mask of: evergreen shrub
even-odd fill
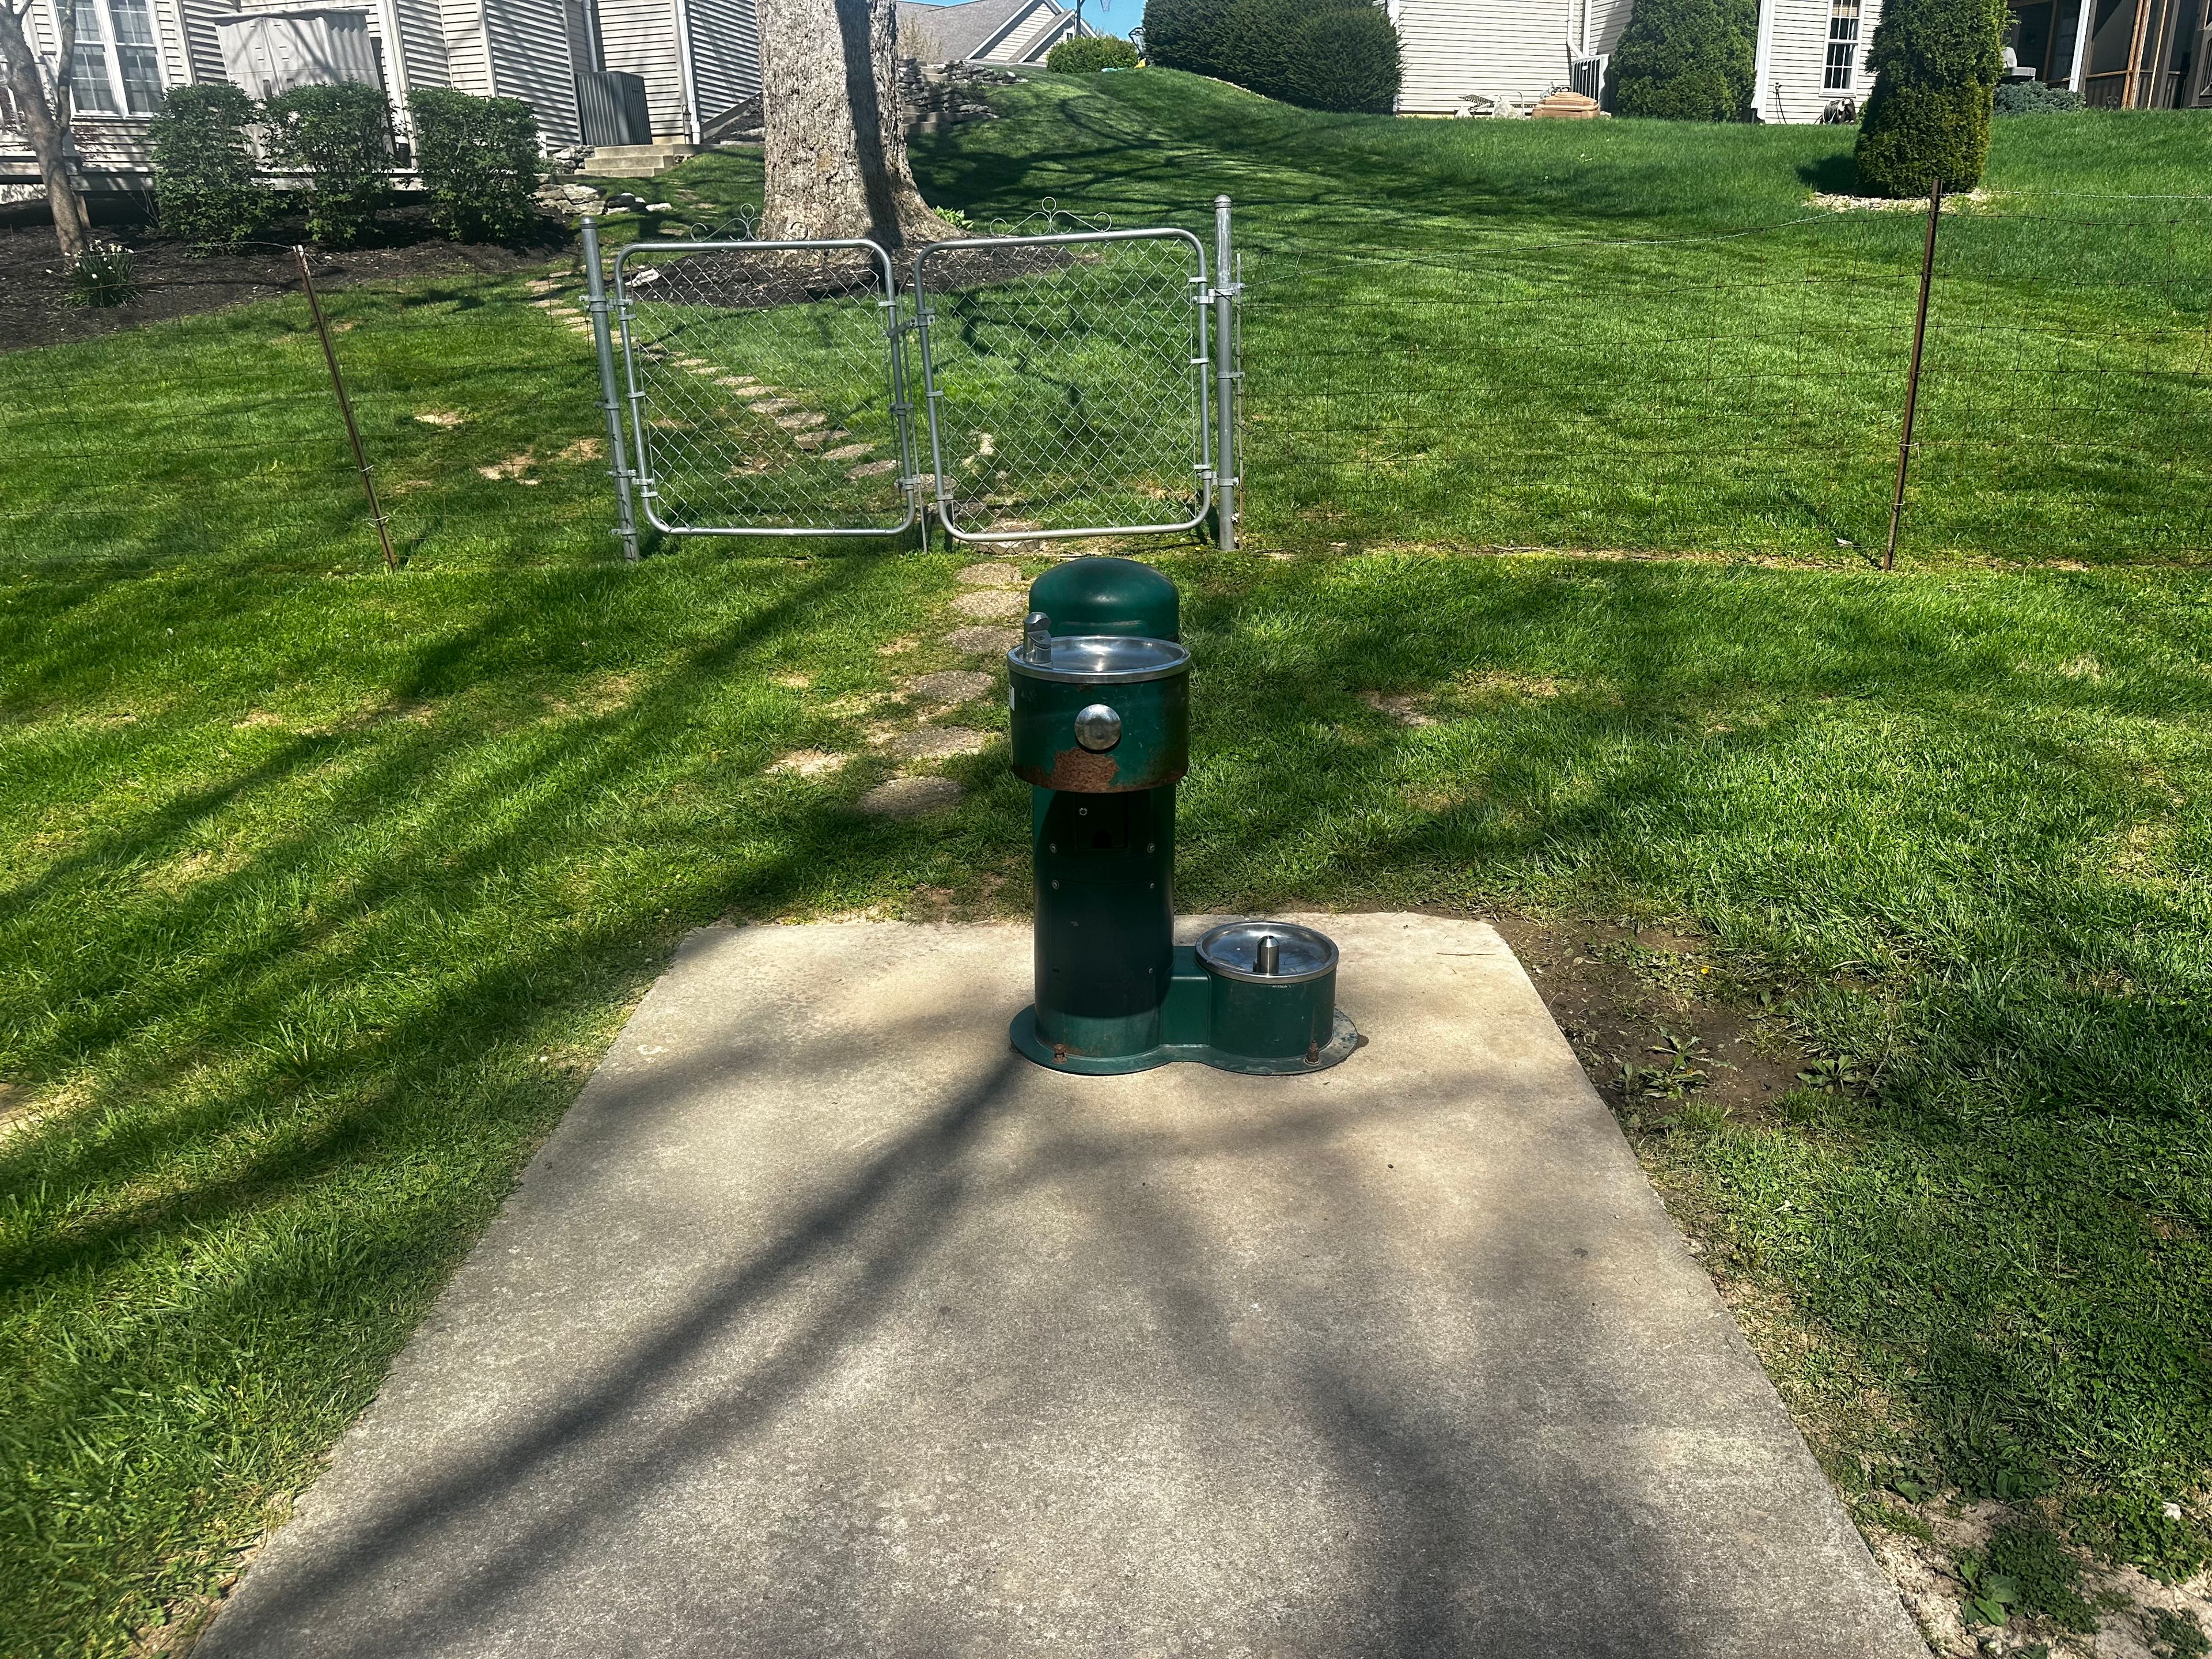
[[[1368,0],[1236,0],[1217,13],[1211,0],[1164,0],[1172,57],[1161,51],[1154,16],[1164,9],[1163,0],[1151,0],[1146,22],[1147,52],[1154,63],[1207,73],[1273,98],[1319,110],[1386,113],[1393,108],[1401,82],[1401,41],[1385,11]]]
[[[149,123],[149,137],[159,221],[168,234],[198,242],[230,244],[250,239],[274,216],[274,194],[260,179],[246,131],[256,116],[254,103],[242,89],[225,82],[173,88]]]
[[[407,104],[412,121],[416,167],[426,191],[431,221],[453,240],[503,241],[521,237],[537,222],[535,195],[545,174],[534,115],[527,103],[508,97],[485,98],[444,88],[424,88],[411,93]]]
[[[1939,178],[1947,191],[1967,191],[1978,182],[1986,162],[1994,93],[2002,69],[2002,33],[2008,15],[2004,0],[1891,0],[1875,33],[1867,61],[1878,77],[1865,106],[1856,149],[1856,174],[1863,192],[1894,198],[1927,195]]]
[[[1147,0],[1143,20],[1146,58],[1153,64],[1231,80],[1228,69],[1227,42],[1228,19],[1235,0]]]
[[[2087,108],[2087,101],[2082,94],[2067,88],[2052,87],[2036,81],[2000,82],[1994,91],[1992,114],[1999,116],[2028,114],[2074,112]]]
[[[1129,40],[1112,36],[1071,37],[1057,43],[1048,51],[1044,66],[1052,72],[1085,73],[1137,67],[1139,60],[1135,48]]]
[[[1620,116],[1716,122],[1748,118],[1753,100],[1758,14],[1757,0],[1639,0],[1612,57],[1613,108]]]

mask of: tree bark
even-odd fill
[[[61,6],[61,59],[50,99],[25,25],[30,0],[0,1],[0,62],[4,62],[8,83],[42,175],[62,257],[72,262],[83,254],[89,242],[89,222],[68,152],[71,114],[69,65],[75,42],[75,11],[67,0]]]
[[[939,240],[958,234],[923,202],[909,171],[898,103],[896,0],[759,0],[759,25],[763,51],[764,197],[762,235],[766,240],[871,237],[890,249]]]

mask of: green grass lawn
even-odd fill
[[[437,279],[334,293],[330,301],[408,568],[383,575],[299,303],[271,301],[0,362],[0,1653],[118,1655],[160,1611],[211,1589],[305,1482],[684,930],[724,915],[1018,915],[1026,904],[1025,802],[998,750],[941,763],[969,789],[951,811],[903,823],[860,817],[851,803],[891,768],[865,740],[908,674],[946,665],[957,556],[896,550],[775,559],[689,544],[632,568],[616,563],[589,350],[521,276]],[[2082,1545],[2178,1573],[2206,1560],[2212,1441],[2212,579],[2189,568],[1924,564],[1893,578],[1796,562],[1328,552],[1318,544],[1485,541],[1440,457],[1395,497],[1352,464],[1295,511],[1261,472],[1252,512],[1279,561],[1168,550],[1202,672],[1180,870],[1185,909],[1409,904],[1659,921],[1678,928],[1780,1042],[1874,1079],[1769,1115],[1689,1114],[1636,1129],[1653,1172],[1767,1302],[1753,1338],[1832,1474],[1855,1498],[1923,1482],[2044,1502]],[[1320,293],[1385,224],[1519,240],[1696,233],[1793,214],[1845,141],[1832,131],[1405,124],[1307,116],[1149,73],[1011,88],[1007,118],[933,142],[922,167],[934,198],[988,215],[1048,196],[1133,223],[1236,193],[1254,243],[1333,237]],[[1993,180],[2138,193],[2179,186],[2191,118],[2002,125]],[[1720,532],[1744,514],[1690,474],[1592,513]],[[701,220],[757,198],[749,159],[713,155],[655,184]],[[859,755],[830,777],[768,769],[800,748]],[[1778,507],[1766,547],[1833,555]],[[1401,725],[1361,694],[1413,696],[1435,723]],[[1960,241],[1996,283],[2017,246]],[[1996,550],[2019,562],[2057,550],[2030,535]],[[1869,244],[1913,228],[1848,222]]]
[[[1668,123],[1455,123],[1309,114],[1187,75],[1149,72],[1030,82],[1000,98],[1008,118],[942,140],[925,176],[969,213],[1013,212],[1049,196],[1127,223],[1207,224],[1215,192],[1235,198],[1245,258],[1248,515],[1252,531],[1285,541],[1733,550],[1849,560],[1886,533],[1925,216],[1810,210],[1808,191],[1850,188],[1850,128],[1685,130]],[[1986,201],[1948,221],[1939,254],[1906,550],[1910,557],[2198,558],[2212,548],[2211,212],[2202,120],[2181,113],[1998,121]]]

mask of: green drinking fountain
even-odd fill
[[[1294,922],[1254,920],[1217,926],[1191,946],[1174,943],[1173,880],[1176,784],[1188,769],[1189,652],[1181,641],[1177,590],[1164,575],[1133,560],[1091,556],[1059,564],[1031,585],[1022,641],[1009,652],[1012,770],[1032,787],[1035,1001],[1013,1019],[1012,1044],[1037,1064],[1078,1074],[1118,1074],[1185,1060],[1250,1074],[1297,1074],[1338,1064],[1359,1045],[1354,1024],[1334,1004],[1338,949],[1324,933]]]

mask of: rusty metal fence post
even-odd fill
[[[295,245],[293,250],[356,465],[387,569],[396,570],[397,563],[386,520],[382,513],[373,480],[373,470],[366,457],[359,430],[345,387],[332,341],[313,281],[305,246]]]
[[[1931,187],[1898,460],[1882,568],[1887,572],[1894,568],[1911,458],[1921,379],[1923,348],[1943,193],[1940,177]]]

